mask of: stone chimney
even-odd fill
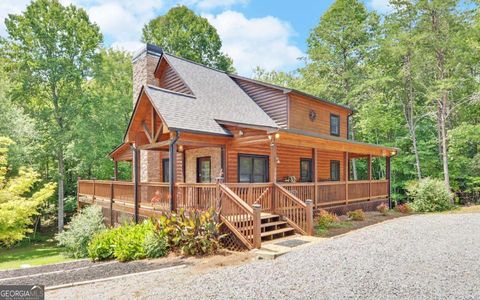
[[[162,49],[160,47],[150,44],[145,44],[143,48],[134,55],[132,59],[133,69],[133,105],[135,105],[141,89],[142,85],[151,85],[158,86],[158,79],[154,77],[154,72],[157,65],[159,59],[162,53]]]

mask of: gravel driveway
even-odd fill
[[[343,299],[347,298],[374,299],[480,299],[480,214],[449,214],[419,215],[401,218],[377,225],[293,251],[273,261],[258,261],[235,267],[229,267],[213,270],[200,274],[189,274],[188,269],[169,271],[164,274],[146,277],[134,277],[122,279],[115,282],[105,282],[87,286],[50,291],[47,295],[47,299],[72,298],[82,299],[106,298],[191,299]]]

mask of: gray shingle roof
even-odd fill
[[[169,128],[218,134],[230,134],[216,121],[226,121],[236,123],[267,127],[278,128],[277,124],[242,90],[226,73],[213,69],[164,53],[163,56],[193,92],[194,96],[177,93],[151,86],[146,86],[145,91],[164,119]]]

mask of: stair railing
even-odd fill
[[[219,183],[220,216],[222,221],[249,249],[261,247],[261,215],[260,217],[261,209],[260,205],[256,204],[251,207],[229,188],[226,185]]]
[[[275,203],[275,212],[285,218],[288,224],[294,228],[298,232],[305,235],[313,235],[313,205],[311,199],[304,202],[277,183],[274,183]]]

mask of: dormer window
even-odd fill
[[[332,114],[330,116],[330,134],[334,136],[340,136],[340,118],[338,115]]]

